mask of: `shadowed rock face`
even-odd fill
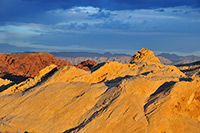
[[[53,64],[49,66],[48,66],[43,69],[33,78],[29,78],[26,80],[18,84],[13,84],[15,85],[10,86],[3,91],[2,94],[5,94],[10,95],[15,93],[24,92],[34,87],[43,81],[49,79],[47,78],[53,75],[51,74],[54,74],[57,70],[57,66]]]
[[[189,76],[196,77],[194,76],[199,76],[200,70],[200,61],[196,61],[198,62],[189,63],[189,64],[176,65],[176,67],[177,67],[184,73]]]
[[[97,64],[95,61],[87,60],[85,61],[83,61],[77,65],[76,66],[76,67],[87,71],[91,70],[92,67]]]
[[[176,67],[164,65],[154,56],[153,52],[147,49],[143,49],[134,55],[131,64],[123,64],[116,62],[107,62],[95,65],[91,71],[85,71],[72,66],[65,66],[54,72],[55,66],[49,66],[39,72],[34,78],[30,78],[18,84],[11,85],[9,80],[1,79],[0,82],[4,87],[0,93],[0,132],[35,132],[39,133],[48,132],[63,132],[67,133],[80,132],[105,132],[114,133],[118,132],[143,133],[158,133],[171,132],[200,133],[200,78],[197,76],[191,78],[187,76]],[[6,90],[5,87],[10,86]]]

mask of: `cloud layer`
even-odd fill
[[[65,51],[69,50],[82,51],[100,51],[127,52],[127,49],[137,50],[143,47],[146,47],[156,51],[165,51],[192,52],[200,50],[199,46],[200,38],[200,14],[199,1],[197,0],[145,0],[98,0],[94,2],[90,0],[79,0],[75,1],[69,0],[17,0],[0,0],[0,45],[7,44],[14,46],[23,50],[28,49],[48,51]]]
[[[169,7],[186,6],[194,8],[199,8],[200,4],[199,0],[97,0],[93,1],[89,0],[75,0],[77,1],[71,0],[20,0],[1,0],[0,3],[0,9],[1,23],[5,22],[6,21],[19,21],[28,22],[33,21],[31,22],[37,21],[35,18],[50,10],[63,9],[69,9],[75,7],[86,7],[90,6],[108,10],[125,10],[146,9],[150,9],[165,8]]]

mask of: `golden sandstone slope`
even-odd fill
[[[200,133],[200,77],[191,78],[186,76],[176,66],[168,66],[161,64],[157,57],[155,57],[152,51],[143,48],[134,55],[130,64],[123,64],[116,62],[107,62],[98,64],[90,71],[86,71],[70,66],[62,67],[57,71],[52,73],[51,69],[43,69],[42,75],[46,75],[50,72],[50,76],[37,76],[46,78],[28,86],[29,80],[24,82],[22,86],[26,84],[26,87],[10,94],[10,88],[0,93],[0,132],[37,132],[56,133],[63,132],[67,133],[74,132],[129,132],[164,133],[177,132]],[[18,83],[16,86],[21,87]]]

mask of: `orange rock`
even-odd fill
[[[85,61],[83,61],[77,65],[76,66],[76,67],[87,71],[91,69],[93,66],[97,64],[95,61],[87,60]]]
[[[39,71],[52,64],[53,64],[57,65],[57,69],[62,68],[60,67],[65,66],[69,65],[73,66],[75,65],[71,64],[70,63],[63,60],[57,60],[54,55],[52,55],[48,53],[13,53],[11,54],[0,54],[0,73],[8,73],[19,76],[30,77],[34,77]],[[90,60],[86,60],[88,61],[83,61],[77,65],[76,66],[76,67],[87,71],[91,69],[91,67],[98,63],[95,62]]]
[[[52,64],[58,65],[57,66],[58,69],[63,66],[69,65],[73,65],[68,62],[62,60],[58,60],[52,55],[48,53],[14,53],[12,54],[1,54],[0,57],[0,73],[10,73],[14,75],[22,76],[27,77],[33,77],[41,70],[47,66],[48,66]]]

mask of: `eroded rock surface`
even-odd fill
[[[76,64],[76,67],[87,71],[91,70],[93,66],[97,64],[95,61],[88,60],[80,62],[77,66]]]
[[[34,87],[44,80],[48,78],[50,76],[56,71],[57,71],[57,66],[53,64],[49,66],[48,66],[40,71],[34,78],[29,78],[26,80],[18,84],[15,84],[7,89],[3,92],[0,94],[6,95],[4,94],[8,95],[21,92],[27,91],[27,90],[32,88],[33,87]]]
[[[0,131],[3,132],[45,132],[66,132],[64,133],[77,132],[135,132],[142,133],[140,132],[152,133],[177,132],[200,133],[200,78],[198,77],[190,78],[174,66],[169,66],[161,64],[158,59],[154,56],[153,52],[147,49],[143,49],[138,52],[132,58],[131,64],[123,64],[116,62],[107,62],[98,64],[93,67],[91,71],[85,71],[72,66],[66,66],[61,68],[51,76],[40,84],[24,92],[13,93],[13,95],[3,95],[6,90],[0,93]]]

